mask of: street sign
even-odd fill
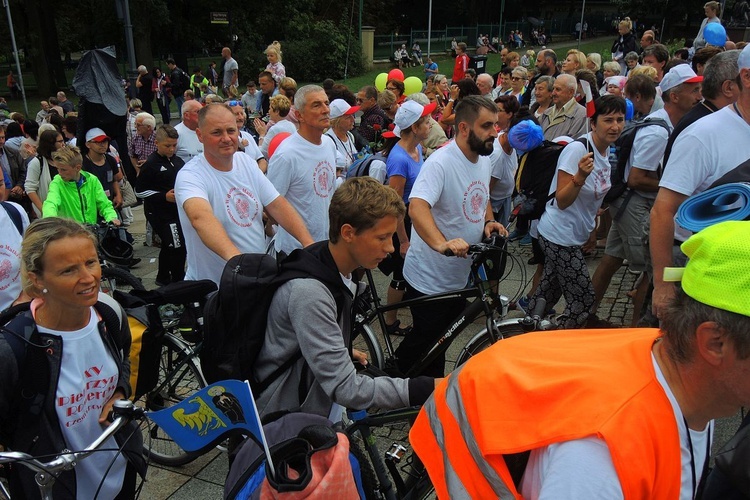
[[[229,24],[229,12],[210,12],[210,24]]]

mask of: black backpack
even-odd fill
[[[645,117],[645,119],[628,122],[625,126],[619,138],[613,145],[615,149],[614,154],[610,154],[611,173],[610,175],[611,187],[604,198],[604,202],[609,203],[618,199],[627,189],[627,181],[624,177],[625,170],[629,161],[635,138],[637,131],[644,127],[655,125],[661,126],[670,133],[669,126],[665,120],[657,118],[650,119]]]
[[[516,185],[517,195],[514,201],[515,207],[511,220],[515,219],[514,215],[522,215],[530,220],[539,219],[544,212],[548,202],[555,196],[556,191],[550,194],[550,189],[557,167],[560,154],[566,145],[545,140],[541,145],[523,154],[520,159],[516,175]],[[587,144],[586,139],[580,139],[577,141]]]
[[[248,380],[256,397],[303,356],[300,350],[264,380],[258,382],[253,375],[253,368],[264,342],[268,312],[275,292],[279,287],[288,281],[299,278],[317,278],[312,270],[308,272],[297,268],[285,267],[284,262],[280,264],[275,258],[265,254],[241,254],[230,259],[223,270],[218,291],[208,298],[204,311],[204,341],[200,356],[202,370],[207,382],[212,383],[226,379]],[[337,314],[341,314],[341,303],[337,302]],[[337,298],[329,283],[322,281]]]

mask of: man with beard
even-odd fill
[[[554,51],[550,49],[544,49],[539,52],[536,59],[535,66],[537,70],[537,74],[531,79],[528,85],[528,89],[535,89],[535,86],[538,79],[543,76],[551,76],[555,78],[560,74],[556,64],[557,62],[557,57]],[[525,92],[521,98],[521,105],[530,107],[535,103],[536,99],[535,92]]]
[[[482,96],[467,96],[456,106],[455,121],[456,135],[454,141],[432,154],[423,165],[411,191],[409,211],[413,226],[410,240],[411,246],[406,256],[403,270],[407,285],[406,300],[429,294],[451,291],[463,288],[470,270],[471,260],[466,258],[470,243],[477,243],[495,231],[507,236],[506,228],[494,220],[489,194],[491,171],[490,156],[496,136],[497,106]],[[403,340],[396,353],[399,369],[405,372],[418,358],[426,346],[433,342],[465,306],[465,300],[459,299],[449,302],[412,306],[413,329]],[[423,374],[442,378],[444,369],[444,356],[439,356]],[[445,250],[449,250],[457,257],[445,257]]]

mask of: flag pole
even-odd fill
[[[276,478],[275,468],[272,459],[270,451],[262,425],[258,425],[260,437],[269,468],[273,477]],[[253,408],[256,421],[260,424],[261,420],[258,412],[257,407],[254,403]],[[248,380],[245,381],[252,398],[254,398],[250,384]]]

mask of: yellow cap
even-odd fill
[[[721,309],[750,317],[750,221],[728,221],[711,226],[695,234],[681,245],[681,249],[689,258],[686,268],[664,268],[664,281],[681,281],[682,288],[687,295],[700,302]]]

